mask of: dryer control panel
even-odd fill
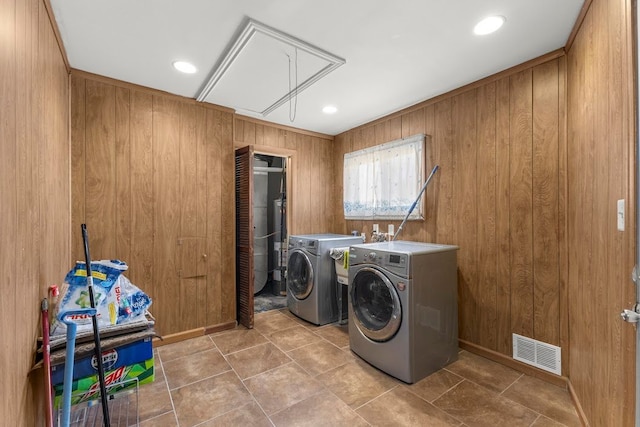
[[[367,264],[372,264],[383,268],[392,272],[397,275],[405,277],[408,275],[409,263],[409,255],[404,253],[396,253],[392,252],[371,250],[367,248],[357,247],[351,246],[349,254],[349,259],[350,265]]]
[[[302,239],[293,237],[289,239],[289,243],[288,248],[291,249],[295,249],[299,248],[307,251],[314,254],[317,252],[318,244],[318,240],[308,239]]]

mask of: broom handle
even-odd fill
[[[103,425],[106,427],[110,427],[110,421],[108,403],[108,398],[106,388],[104,368],[102,358],[102,354],[97,317],[97,312],[92,318],[92,323],[94,335],[95,355],[97,362],[98,374],[100,386],[103,417]],[[81,227],[84,246],[85,258],[86,262],[87,280],[91,308],[95,309],[96,305],[93,288],[93,279],[91,267],[91,260],[89,252],[88,233],[87,234],[86,224],[82,224]]]
[[[431,172],[414,202],[410,207],[404,219],[398,229],[397,233],[393,237],[392,241],[395,241],[397,237],[402,231],[404,226],[410,215],[416,206],[426,188],[434,174],[435,174],[440,166],[436,165]]]

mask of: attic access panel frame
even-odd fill
[[[210,77],[196,98],[200,102],[205,102],[233,65],[237,62],[244,52],[249,51],[248,47],[259,35],[263,35],[283,44],[283,48],[293,48],[307,53],[327,63],[326,65],[294,87],[262,111],[254,111],[264,117],[275,110],[288,101],[293,94],[297,95],[334,70],[347,62],[343,59],[309,43],[252,19],[248,19],[244,28],[224,57],[214,69]]]

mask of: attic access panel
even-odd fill
[[[196,100],[230,107],[238,110],[266,116],[289,100],[289,94],[298,94],[343,64],[345,60],[294,37],[258,22],[250,19],[223,59],[218,62],[209,79],[198,96]]]

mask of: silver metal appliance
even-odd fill
[[[347,247],[353,244],[362,243],[362,238],[358,236],[333,234],[313,234],[305,235],[290,236],[288,245],[287,278],[287,306],[292,313],[301,318],[317,325],[322,325],[338,321],[337,291],[338,287],[337,278],[335,271],[334,261],[329,254],[330,249],[336,247]]]
[[[399,241],[352,245],[349,251],[349,334],[351,350],[373,366],[407,383],[414,383],[456,360],[458,352],[457,287],[457,246]]]

